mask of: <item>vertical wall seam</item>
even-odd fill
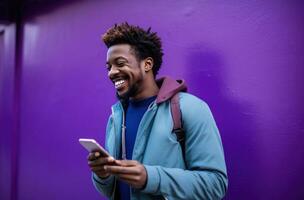
[[[12,155],[12,172],[11,193],[11,200],[18,200],[18,185],[19,165],[19,161],[18,157],[19,153],[20,135],[20,101],[21,83],[22,63],[23,41],[23,29],[21,15],[21,1],[16,1],[16,27],[15,32],[16,30],[15,39],[15,59],[14,82],[14,88],[13,107],[14,105],[13,112],[14,112],[13,117],[13,131],[11,143]]]

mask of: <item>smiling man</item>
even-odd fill
[[[108,70],[108,77],[113,82],[119,101],[112,108],[112,114],[109,119],[106,134],[106,148],[113,157],[104,157],[98,152],[90,153],[88,157],[89,165],[93,173],[92,178],[95,187],[104,195],[111,199],[221,199],[226,193],[228,181],[222,144],[218,130],[209,108],[205,102],[194,96],[185,92],[186,88],[184,81],[177,81],[167,77],[156,80],[156,76],[161,66],[163,55],[161,41],[155,32],[124,23],[110,28],[103,36],[103,41],[108,48],[106,65]],[[173,105],[171,101],[177,97],[178,112],[179,110],[182,129],[182,139],[174,130],[175,124],[172,116],[176,114],[172,109]]]
[[[152,73],[153,61],[152,57],[148,57],[144,60],[140,60],[136,57],[135,50],[128,44],[117,44],[109,47],[107,55],[107,61],[106,65],[109,72],[108,76],[114,84],[116,89],[118,98],[128,100],[128,98],[139,99],[143,99],[152,95],[152,96],[157,94],[159,89],[157,86]]]

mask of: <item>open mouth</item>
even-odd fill
[[[114,83],[116,89],[119,90],[123,88],[126,82],[126,80],[122,79],[118,80],[115,80]]]

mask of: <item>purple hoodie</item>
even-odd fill
[[[181,92],[185,92],[187,91],[187,87],[184,80],[175,80],[170,77],[164,77],[157,80],[156,81],[157,84],[160,89],[158,94],[157,96],[156,103],[159,104],[168,100],[176,94],[176,93]]]

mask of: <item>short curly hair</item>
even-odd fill
[[[148,28],[145,32],[145,30],[138,26],[129,25],[127,22],[119,24],[115,24],[112,28],[108,29],[106,33],[102,35],[102,39],[106,46],[109,48],[114,45],[121,44],[130,44],[133,49],[138,60],[142,60],[148,57],[152,58],[154,62],[153,71],[154,77],[156,76],[161,66],[163,53],[161,39],[158,37],[156,32],[151,32],[151,28]]]

